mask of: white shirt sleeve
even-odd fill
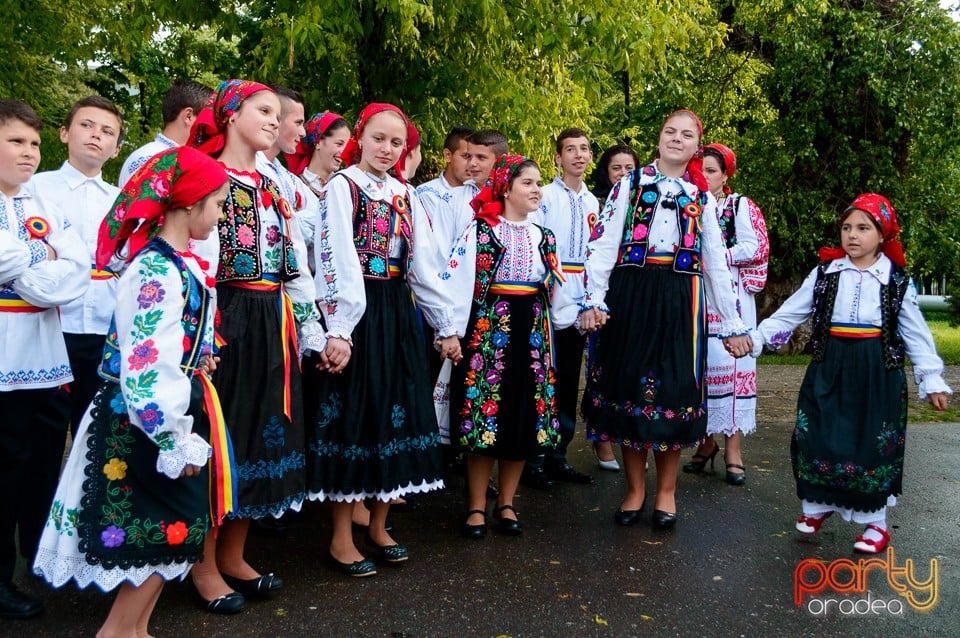
[[[454,244],[451,252],[451,256],[439,278],[449,291],[451,298],[451,319],[452,331],[460,337],[465,338],[473,302],[474,288],[476,279],[477,239],[477,231],[476,222],[471,222]]]
[[[734,219],[737,243],[728,250],[728,264],[740,266],[753,265],[761,265],[767,261],[767,255],[760,255],[761,235],[765,245],[767,231],[762,215],[754,203],[745,196],[740,196]],[[753,209],[756,209],[756,226],[754,218]]]
[[[788,298],[775,313],[759,324],[756,330],[750,332],[754,347],[752,354],[755,357],[760,355],[765,344],[774,349],[778,349],[788,342],[794,330],[812,316],[814,287],[816,283],[818,270],[814,268],[806,278],[799,289]]]
[[[708,195],[708,200],[700,217],[702,229],[701,240],[701,262],[709,307],[719,315],[721,320],[717,333],[721,338],[733,335],[744,335],[750,332],[740,317],[733,277],[726,263],[726,252],[716,213],[716,200],[712,195]]]
[[[64,221],[62,217],[47,216],[51,231],[45,240],[56,253],[56,260],[46,260],[35,263],[20,273],[13,285],[14,291],[30,304],[40,307],[49,308],[63,305],[82,296],[89,285],[90,277],[90,259],[85,245],[79,235],[71,228],[64,228]]]
[[[425,212],[418,197],[409,189],[413,228],[413,265],[408,275],[408,282],[414,293],[417,302],[429,324],[435,328],[440,337],[446,337],[454,334],[452,306],[453,302],[446,286],[442,285],[439,276],[441,264],[435,238]]]
[[[596,307],[607,310],[605,296],[608,289],[610,276],[617,259],[626,220],[626,212],[629,207],[630,186],[633,173],[626,175],[616,184],[598,218],[587,247],[585,263],[585,290],[584,307]]]
[[[915,380],[918,385],[920,399],[925,399],[930,393],[953,393],[943,378],[943,361],[937,354],[933,336],[920,311],[917,292],[912,280],[906,292],[898,317],[899,333],[904,342],[906,353],[912,363]]]

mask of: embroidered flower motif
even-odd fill
[[[249,275],[253,273],[255,269],[255,265],[251,256],[244,254],[240,254],[235,257],[233,267],[235,272],[240,275]]]
[[[267,423],[263,429],[262,436],[265,446],[269,448],[282,447],[285,443],[285,430],[278,417],[274,416]]]
[[[495,444],[496,438],[494,432],[488,431],[484,432],[481,436],[481,440],[483,444],[489,446]]]
[[[157,360],[158,351],[152,339],[148,339],[142,343],[134,346],[131,353],[128,357],[128,363],[131,370],[140,370],[156,362]]]
[[[497,402],[492,399],[487,399],[482,405],[481,410],[485,416],[492,416],[498,413],[499,409]]]
[[[370,267],[371,271],[375,274],[381,274],[386,273],[386,265],[384,259],[380,257],[375,257],[370,260]]]
[[[116,414],[125,414],[127,410],[126,409],[126,404],[123,398],[123,394],[119,392],[110,400],[110,407],[112,411]]]
[[[171,545],[181,545],[186,539],[188,535],[188,529],[185,523],[181,521],[176,522],[166,526],[165,532],[168,544]]]
[[[162,199],[168,197],[170,190],[170,183],[164,175],[160,174],[153,178],[150,182],[149,187],[158,197]]]
[[[101,532],[101,541],[106,548],[116,548],[123,544],[127,533],[124,530],[113,525],[110,525]]]
[[[237,229],[237,239],[240,244],[246,247],[252,247],[254,244],[254,234],[251,228],[246,225],[239,225]]]
[[[275,246],[281,239],[280,228],[276,225],[269,225],[266,231],[266,240],[269,246]]]
[[[125,478],[128,466],[127,463],[117,458],[112,458],[103,466],[102,471],[109,481],[121,480]]]
[[[164,299],[165,293],[159,281],[155,280],[142,284],[137,300],[140,309],[145,309],[154,304],[159,303]]]
[[[640,241],[647,237],[647,227],[643,225],[637,225],[633,230],[632,236],[634,241]]]
[[[393,405],[391,417],[392,426],[395,428],[400,428],[404,424],[406,416],[404,408],[400,405]]]
[[[150,402],[142,409],[138,409],[136,412],[144,430],[148,434],[153,434],[164,422],[164,417],[162,412],[156,403]]]
[[[493,333],[491,341],[493,345],[497,348],[503,348],[507,343],[509,339],[507,334],[501,330],[499,330]]]

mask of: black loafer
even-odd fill
[[[577,470],[568,463],[553,465],[548,465],[546,470],[549,478],[555,481],[560,481],[581,484],[591,484],[593,481],[593,477]]]
[[[523,530],[522,525],[519,520],[509,519],[502,517],[502,512],[507,509],[512,510],[516,516],[517,510],[511,505],[505,505],[494,509],[493,513],[494,529],[501,533],[508,535],[517,536],[521,534]]]
[[[329,559],[334,568],[343,573],[353,577],[366,577],[373,576],[377,574],[376,568],[373,562],[367,559],[356,561],[352,563],[342,563],[330,555]]]
[[[246,596],[253,597],[265,597],[270,593],[283,588],[283,581],[273,573],[269,573],[252,579],[244,580],[225,574],[220,575],[229,586]]]
[[[676,523],[677,517],[676,513],[671,513],[660,510],[654,510],[652,518],[652,524],[654,529],[663,530],[668,530],[674,527]]]
[[[246,601],[244,595],[235,591],[212,600],[207,600],[202,597],[196,589],[194,589],[194,595],[196,600],[200,607],[211,613],[221,615],[231,615],[236,614],[244,610]]]
[[[407,548],[403,545],[397,544],[385,546],[377,544],[368,534],[365,539],[366,544],[374,550],[379,558],[387,563],[396,564],[403,563],[409,559],[409,553]]]
[[[44,608],[41,601],[20,591],[11,581],[7,583],[0,583],[0,618],[11,619],[25,619],[37,616],[42,612]]]
[[[554,485],[554,481],[550,479],[543,467],[531,468],[525,467],[521,475],[521,484],[525,486],[540,490],[549,491]]]
[[[461,530],[464,537],[472,539],[480,539],[486,537],[487,531],[486,514],[484,510],[471,510],[466,513]],[[471,525],[466,522],[474,514],[480,514],[484,516],[484,521],[483,523]]]

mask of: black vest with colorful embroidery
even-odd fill
[[[506,248],[497,239],[489,223],[481,219],[477,219],[477,246],[475,283],[473,297],[473,301],[478,304],[483,303],[506,252]],[[549,278],[549,274],[555,269],[550,264],[557,264],[556,251],[556,244],[553,232],[544,227],[537,225],[543,233],[538,248]],[[549,240],[554,237],[554,241]]]
[[[282,196],[276,184],[266,176],[261,175],[262,188],[258,189],[231,177],[229,181],[229,192],[223,208],[224,216],[218,225],[220,248],[220,262],[217,275],[218,282],[232,282],[255,281],[263,277],[263,267],[261,249],[261,222],[257,206],[261,191],[269,194],[262,199],[269,199],[268,205],[276,211],[279,222],[282,242],[278,275],[281,281],[288,281],[299,277],[299,270],[292,240],[283,229],[292,216],[289,202]]]
[[[392,204],[370,198],[352,179],[343,174],[349,185],[354,211],[353,219],[354,241],[364,278],[381,280],[390,278],[389,263],[390,237],[395,234],[399,234],[405,242],[405,255],[401,260],[401,269],[405,275],[413,256],[412,224],[409,199],[405,196],[396,195]]]
[[[637,169],[631,175],[631,183],[627,216],[628,222],[625,226],[616,266],[636,266],[643,267],[646,263],[649,249],[648,240],[650,226],[656,210],[663,198],[659,190],[656,182],[640,186],[641,169]],[[669,198],[676,209],[677,222],[680,233],[680,242],[673,259],[673,268],[676,272],[694,275],[701,275],[701,239],[702,231],[699,218],[707,202],[707,193],[703,192],[692,199],[684,193],[675,199]]]
[[[905,346],[898,332],[898,325],[899,312],[909,284],[909,276],[905,269],[892,263],[889,281],[886,285],[881,285],[881,337],[885,367],[892,370],[904,367]],[[819,264],[817,280],[814,287],[812,316],[813,328],[811,339],[812,361],[822,361],[825,351],[831,325],[831,317],[839,286],[840,271],[825,273],[831,262],[827,261]]]
[[[725,247],[729,249],[734,247],[737,243],[736,228],[736,216],[741,196],[738,194],[732,194],[725,198],[723,206],[718,208],[718,222]]]

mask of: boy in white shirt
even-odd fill
[[[453,206],[456,200],[457,189],[470,177],[467,169],[470,160],[467,139],[475,130],[465,127],[454,127],[449,131],[444,142],[443,155],[446,166],[443,172],[436,178],[419,186],[415,191],[431,220],[434,236],[444,239],[439,249],[448,251],[461,228],[454,228],[455,212]],[[445,261],[448,255],[444,253],[441,258]]]
[[[136,170],[155,154],[167,149],[185,144],[197,115],[205,105],[212,93],[212,89],[195,81],[178,79],[173,82],[163,98],[161,109],[164,127],[156,136],[154,140],[133,151],[126,159],[121,169],[117,184],[122,188]]]
[[[123,122],[117,107],[109,100],[100,96],[91,96],[75,102],[60,130],[60,140],[67,145],[68,158],[59,169],[40,173],[33,177],[27,187],[68,221],[75,232],[79,234],[90,257],[90,284],[84,296],[60,307],[60,319],[74,380],[70,387],[71,413],[71,432],[75,431],[100,384],[99,370],[105,339],[109,329],[115,305],[117,275],[111,269],[97,270],[92,265],[92,256],[96,251],[98,232],[102,220],[112,206],[120,190],[103,180],[101,169],[107,161],[117,156],[123,135]]]
[[[42,612],[42,602],[19,591],[12,581],[17,559],[16,532],[19,528],[19,552],[32,563],[55,489],[63,457],[69,411],[69,400],[63,386],[73,380],[56,308],[82,295],[89,281],[89,257],[81,241],[65,219],[22,186],[31,178],[39,163],[42,122],[32,108],[18,100],[0,99],[0,341],[0,495],[0,614],[2,618],[19,619],[32,617]]]

